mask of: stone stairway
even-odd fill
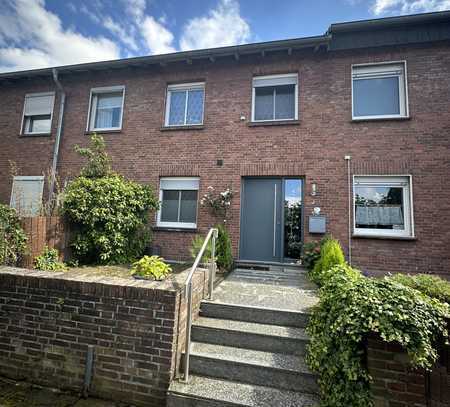
[[[273,407],[312,407],[318,405],[316,377],[309,371],[304,361],[305,349],[308,339],[305,330],[309,309],[316,301],[314,287],[306,279],[303,269],[278,267],[267,270],[237,269],[215,289],[215,301],[202,301],[200,315],[192,327],[192,343],[190,361],[190,379],[188,384],[181,381],[173,381],[168,392],[168,407],[244,406]]]

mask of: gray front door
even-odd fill
[[[282,213],[282,180],[279,178],[244,178],[242,185],[241,215],[240,250],[240,260],[258,261],[281,262],[282,258],[282,252],[281,248],[282,238],[281,239],[282,225],[281,219]]]

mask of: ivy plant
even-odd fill
[[[337,407],[341,406],[366,407],[374,405],[370,388],[371,379],[365,363],[364,340],[371,333],[377,333],[385,342],[394,342],[403,346],[409,355],[412,366],[430,369],[438,356],[434,345],[448,336],[446,319],[450,314],[449,306],[416,290],[387,277],[379,279],[365,277],[358,271],[343,263],[322,271],[320,280],[321,287],[319,291],[320,300],[313,312],[307,329],[311,339],[307,355],[307,361],[312,370],[318,373],[322,407]]]
[[[0,204],[0,264],[9,265],[16,265],[21,256],[24,254],[27,248],[27,237],[22,227],[21,226],[19,217],[15,209],[3,204]]]

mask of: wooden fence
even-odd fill
[[[28,250],[25,256],[23,257],[20,266],[27,268],[32,268],[34,259],[37,256],[42,253],[45,246],[52,248],[56,248],[59,251],[61,260],[67,260],[70,256],[69,240],[70,236],[68,226],[62,217],[56,216],[40,217],[30,217],[22,218],[21,221],[22,226],[28,238]]]

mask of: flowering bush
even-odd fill
[[[203,207],[207,207],[210,209],[214,216],[218,217],[220,216],[224,218],[224,221],[227,217],[227,212],[231,205],[231,201],[233,196],[233,191],[229,188],[222,192],[216,193],[214,188],[210,185],[207,192],[200,201],[200,203]]]

